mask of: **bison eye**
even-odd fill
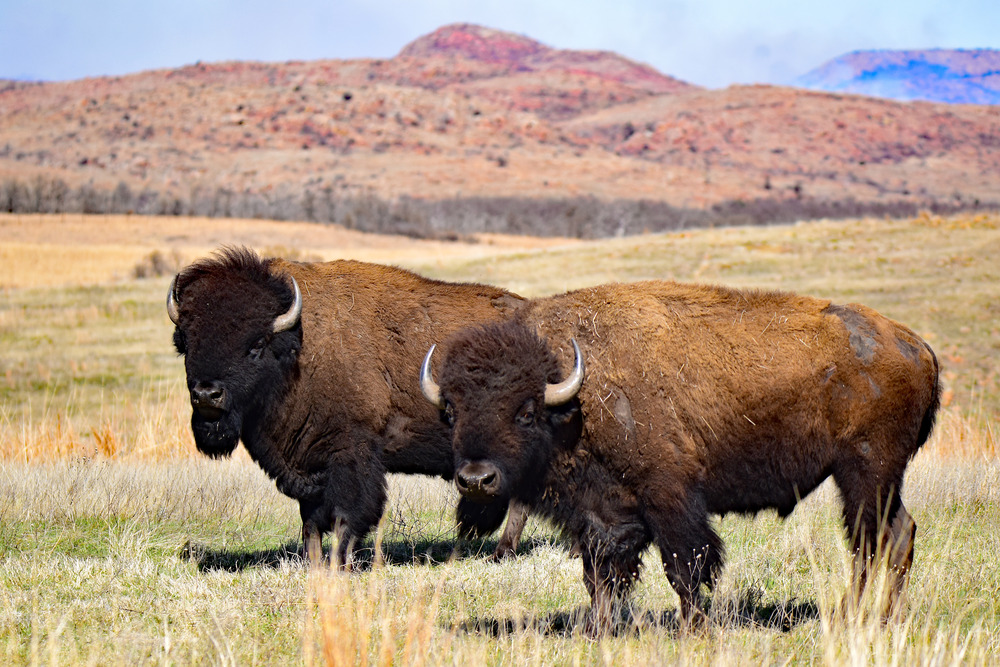
[[[262,357],[267,346],[268,342],[267,337],[262,337],[256,341],[248,352],[249,357],[255,360],[260,360]]]
[[[446,401],[445,406],[443,412],[445,420],[450,427],[453,427],[455,422],[454,411],[452,404],[448,401]]]
[[[535,402],[533,399],[529,399],[521,407],[515,419],[518,425],[523,426],[530,426],[534,424],[535,420]]]

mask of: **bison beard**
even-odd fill
[[[431,336],[447,334],[470,321],[501,319],[521,302],[519,297],[489,286],[451,284],[425,279],[404,270],[348,261],[312,264],[261,258],[246,249],[226,249],[214,258],[190,265],[177,276],[168,293],[167,311],[175,325],[174,344],[184,360],[192,408],[191,426],[198,449],[214,459],[231,454],[239,440],[281,491],[300,502],[304,550],[319,558],[323,533],[334,531],[340,539],[336,556],[341,564],[349,563],[353,546],[380,520],[386,497],[386,472],[422,473],[452,478],[453,464],[447,430],[434,410],[421,400],[414,372]],[[479,534],[491,532],[501,523],[507,506],[469,513],[463,502],[458,517],[462,532]],[[509,522],[497,554],[502,555],[516,545],[523,519],[518,514]]]
[[[581,552],[585,582],[593,600],[587,630],[597,635],[615,626],[612,619],[639,575],[641,554],[652,543],[659,548],[665,574],[679,596],[682,619],[704,622],[703,586],[710,589],[723,564],[723,544],[709,523],[709,514],[750,513],[773,507],[782,517],[830,475],[842,492],[844,525],[856,563],[848,604],[855,605],[865,590],[875,555],[887,560],[889,586],[883,614],[896,610],[913,557],[915,525],[899,499],[905,465],[928,437],[938,405],[938,365],[931,349],[910,330],[862,306],[836,306],[827,301],[787,294],[652,282],[598,287],[528,302],[513,320],[465,329],[446,341],[437,385],[428,377],[424,394],[443,410],[450,423],[459,491],[478,499],[514,498],[561,526]],[[546,386],[565,376],[571,340],[579,341],[589,370],[578,395],[560,405],[545,402]]]
[[[230,411],[219,417],[212,419],[203,416],[195,410],[192,415],[191,426],[197,449],[204,454],[214,459],[224,458],[232,454],[239,442],[241,426],[241,419],[235,411]]]

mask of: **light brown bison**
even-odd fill
[[[441,409],[452,427],[457,487],[467,499],[486,501],[519,499],[561,527],[581,551],[585,582],[593,600],[587,629],[598,633],[608,628],[616,608],[638,576],[641,554],[652,543],[659,548],[667,578],[679,596],[682,619],[703,620],[702,584],[711,586],[723,563],[723,545],[709,524],[709,514],[752,513],[771,507],[786,517],[800,500],[831,475],[842,493],[844,522],[856,560],[855,592],[863,590],[874,553],[885,554],[890,566],[891,605],[900,592],[912,562],[915,525],[899,499],[906,464],[930,434],[939,402],[938,365],[931,348],[909,329],[865,307],[782,293],[660,282],[608,285],[530,301],[511,320],[464,329],[444,343],[435,384],[430,348],[420,375],[426,397]]]
[[[229,456],[241,439],[250,455],[276,483],[279,490],[300,502],[304,550],[318,558],[323,534],[335,528],[340,536],[338,559],[347,564],[352,543],[364,536],[379,521],[385,503],[385,471],[437,475],[451,480],[453,469],[450,436],[436,411],[422,399],[416,375],[427,346],[470,322],[500,320],[521,303],[520,297],[500,289],[476,284],[454,284],[427,279],[401,269],[352,261],[303,263],[261,258],[248,249],[225,249],[213,258],[200,261],[182,270],[171,285],[166,306],[175,327],[174,343],[184,359],[193,412],[192,427],[198,449],[211,457]],[[459,506],[459,528],[466,533],[492,532],[503,520],[507,505],[481,506],[462,500]],[[525,516],[523,510],[513,513],[498,550],[500,555],[515,548]]]

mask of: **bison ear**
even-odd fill
[[[179,327],[175,327],[173,335],[173,343],[178,354],[182,355],[186,354],[186,341],[184,333]]]
[[[583,427],[583,418],[579,400],[575,398],[564,405],[548,409],[548,419],[552,429],[555,445],[561,447],[572,447],[581,438]]]

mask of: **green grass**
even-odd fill
[[[416,662],[554,663],[690,663],[781,662],[839,664],[986,663],[1000,648],[1000,466],[995,462],[949,462],[929,453],[920,456],[908,475],[905,500],[918,524],[917,554],[905,618],[885,626],[875,621],[843,626],[835,612],[849,572],[835,489],[825,485],[784,522],[772,514],[725,518],[717,524],[728,548],[728,564],[713,597],[713,627],[705,633],[688,634],[677,629],[676,599],[658,568],[656,553],[647,554],[644,578],[633,595],[632,626],[620,635],[596,643],[580,636],[580,615],[588,603],[579,560],[572,559],[548,527],[535,521],[516,561],[490,564],[477,554],[492,547],[491,541],[456,544],[450,524],[455,492],[438,480],[392,476],[390,508],[377,536],[385,561],[366,561],[351,575],[309,570],[297,556],[297,510],[246,460],[215,462],[199,459],[142,466],[110,462],[2,465],[4,499],[0,549],[0,660],[10,663],[53,662],[297,664],[340,649],[345,637],[371,631],[366,643],[352,647],[351,665],[386,651],[400,661],[406,653],[407,632],[424,643]],[[374,619],[368,627],[358,625],[358,616]],[[362,546],[370,554],[374,538]]]
[[[182,362],[173,351],[163,302],[169,278],[81,288],[6,290],[0,300],[0,661],[8,664],[577,664],[990,664],[1000,652],[1000,466],[995,454],[1000,398],[995,360],[1000,349],[1000,233],[995,216],[895,221],[877,220],[718,230],[611,240],[473,261],[441,260],[412,267],[436,278],[490,282],[533,296],[609,281],[668,278],[792,290],[866,304],[911,326],[934,346],[941,360],[947,399],[935,436],[909,469],[903,498],[918,524],[915,565],[905,615],[895,623],[843,622],[835,612],[849,573],[836,490],[827,483],[784,521],[769,512],[753,517],[728,517],[717,524],[728,550],[728,564],[713,597],[713,627],[700,634],[677,629],[676,600],[651,550],[633,599],[632,622],[621,635],[594,642],[580,635],[580,615],[589,604],[580,566],[549,526],[531,519],[517,560],[496,564],[484,561],[496,540],[456,542],[453,526],[454,490],[441,480],[392,476],[388,509],[378,533],[361,546],[361,568],[347,576],[305,567],[297,555],[300,525],[296,503],[281,495],[241,449],[232,461],[209,461],[196,456],[187,423]]]

